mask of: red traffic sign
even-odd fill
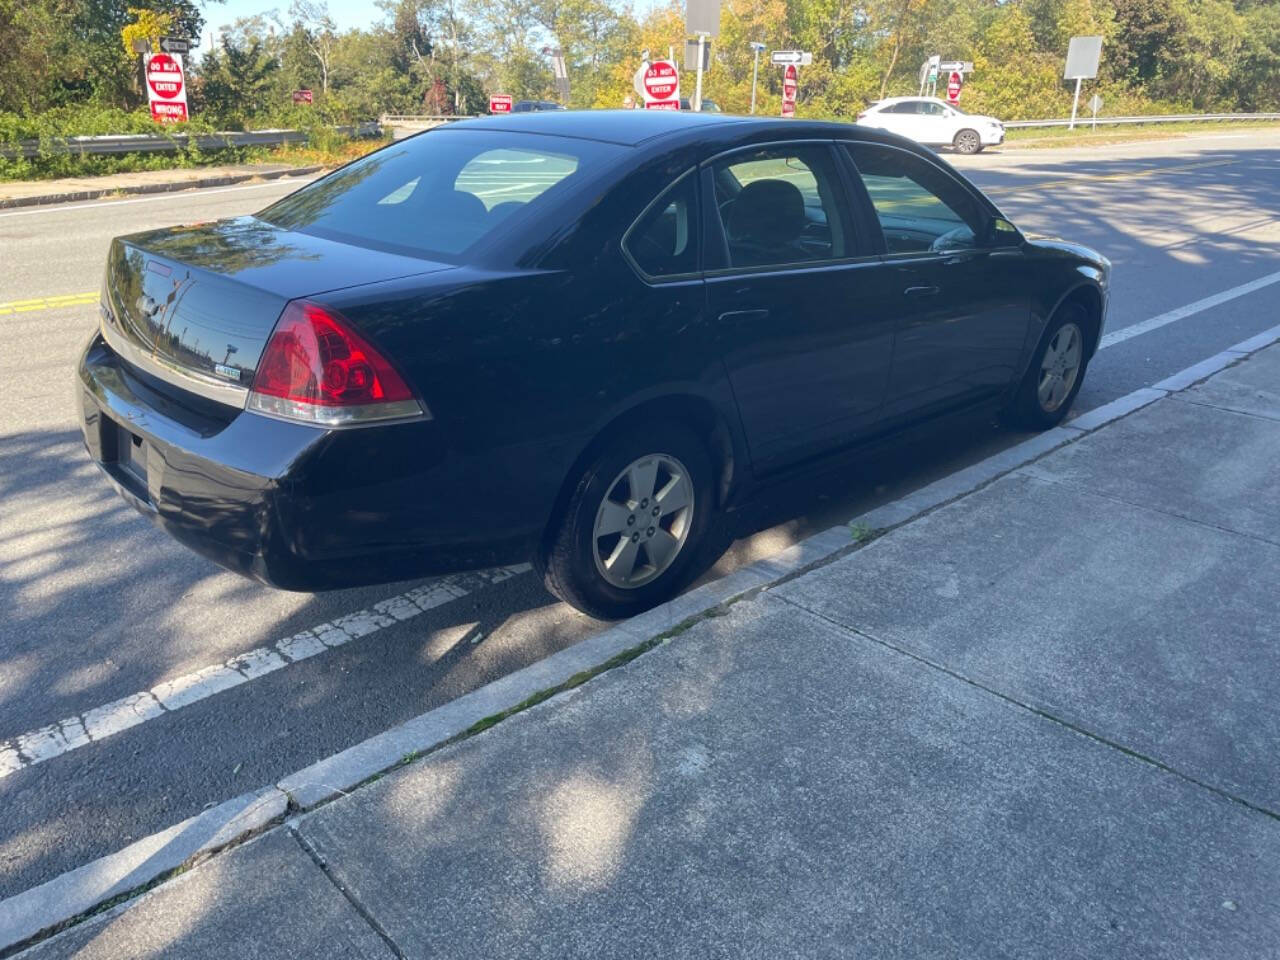
[[[148,97],[152,119],[158,122],[188,121],[188,111],[181,57],[176,54],[159,53],[146,57],[145,70]]]
[[[784,73],[782,95],[782,108],[781,113],[783,117],[794,117],[796,97],[798,90],[798,72],[795,64],[788,64],[785,68]]]
[[[659,60],[650,64],[646,70],[642,81],[647,101],[659,102],[674,101],[678,110],[679,72],[673,61]]]
[[[167,99],[175,99],[182,95],[184,84],[181,66],[173,56],[163,53],[152,55],[146,69],[148,86],[155,96]]]
[[[295,104],[313,104],[313,91],[309,89],[303,89],[301,90],[296,90],[292,92],[292,102]]]
[[[950,74],[946,89],[948,102],[953,103],[957,103],[960,97],[963,81],[963,77],[961,73],[953,70]]]
[[[490,114],[507,114],[512,112],[513,100],[512,95],[502,94],[491,94],[489,101],[489,110]]]

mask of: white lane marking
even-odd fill
[[[300,187],[312,181],[315,177],[306,176],[295,178],[282,178],[263,183],[215,188],[201,188],[194,185],[178,190],[119,200],[91,201],[69,205],[55,205],[12,211],[0,212],[0,219],[12,217],[65,212],[171,199],[178,195],[190,198],[193,193],[202,196],[231,192],[287,186]]]
[[[272,644],[203,668],[77,715],[0,742],[0,779],[24,769],[187,706],[331,649],[351,642],[532,569],[529,563],[443,577],[369,607],[318,625]]]
[[[1280,282],[1280,270],[1245,284],[1240,285],[1104,335],[1099,344],[1099,349],[1103,349],[1159,328],[1187,317],[1265,288]]]

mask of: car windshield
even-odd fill
[[[453,262],[464,260],[466,251],[497,229],[504,220],[527,207],[551,208],[572,184],[598,169],[606,168],[625,148],[600,142],[495,131],[448,130],[425,134],[388,147],[343,168],[259,212],[258,218],[279,227],[376,249]]]

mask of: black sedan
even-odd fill
[[[100,326],[79,363],[78,382],[87,450],[126,498],[184,543],[229,568],[289,590],[336,588],[533,558],[553,592],[588,613],[612,619],[666,599],[694,575],[713,523],[771,480],[799,472],[929,418],[989,403],[1023,426],[1049,428],[1069,410],[1099,339],[1107,306],[1108,260],[1079,245],[1024,237],[979,191],[928,150],[883,132],[845,125],[702,114],[580,111],[469,120],[393,144],[308,185],[251,217],[136,234],[113,241],[103,283]]]

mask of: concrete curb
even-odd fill
[[[261,829],[284,815],[288,800],[276,787],[267,787],[233,799],[132,844],[124,849],[61,875],[48,882],[0,902],[0,953],[51,931],[117,897],[133,893],[200,856],[210,854]]]
[[[231,185],[254,180],[272,180],[314,174],[324,170],[324,166],[314,165],[285,170],[221,175],[181,181],[173,181],[107,188],[97,188],[15,198],[0,198],[0,209],[56,204],[97,199],[107,196],[152,194]]]
[[[511,674],[290,775],[273,785],[240,797],[0,903],[0,956],[69,923],[108,900],[142,890],[194,858],[241,841],[287,813],[303,813],[338,797],[409,759],[433,750],[468,733],[480,722],[501,717],[554,694],[625,654],[631,653],[738,599],[857,549],[856,527],[880,532],[902,525],[977,490],[1007,474],[1177,391],[1200,381],[1280,340],[1278,325],[1163,380],[1154,387],[1141,388],[1052,430],[1039,434],[901,498],[813,536]]]

